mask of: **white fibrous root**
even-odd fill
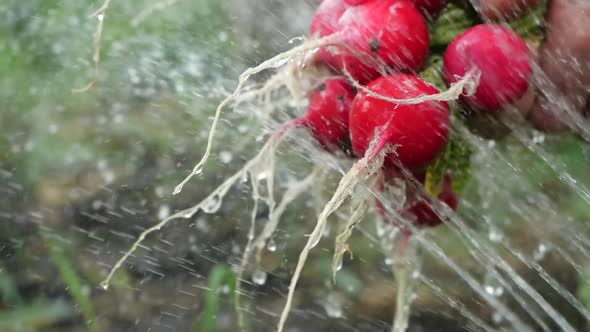
[[[275,132],[264,145],[256,156],[245,164],[242,168],[227,179],[204,199],[200,202],[192,207],[178,212],[161,221],[157,224],[143,231],[132,245],[114,265],[111,269],[106,278],[100,284],[105,290],[108,289],[111,280],[115,273],[123,264],[139,247],[148,235],[159,230],[173,220],[180,219],[191,219],[197,212],[202,211],[209,214],[216,213],[221,206],[224,197],[232,186],[245,178],[249,176],[255,179],[252,185],[258,187],[258,179],[265,178],[267,183],[273,183],[274,171],[274,155],[279,144],[295,126],[285,126],[280,130]],[[270,198],[262,198],[271,206],[274,204]],[[257,201],[260,197],[256,191],[253,198]]]
[[[77,93],[82,93],[87,91],[94,87],[98,83],[100,71],[100,61],[101,43],[102,35],[104,27],[104,22],[106,17],[106,13],[112,1],[113,0],[105,0],[101,7],[89,16],[91,17],[95,17],[98,21],[97,27],[95,31],[93,41],[93,45],[94,49],[92,58],[94,66],[94,78],[85,86],[81,88],[73,89],[72,92]]]
[[[336,273],[342,268],[343,257],[346,252],[350,252],[348,245],[348,241],[354,229],[360,224],[367,212],[369,206],[366,200],[361,200],[353,204],[353,211],[352,215],[341,233],[336,237],[335,244],[335,249],[333,257],[332,268],[333,279],[336,283]]]
[[[242,73],[239,77],[237,86],[232,94],[225,98],[217,107],[209,133],[205,151],[200,161],[196,164],[191,172],[174,190],[173,194],[177,194],[181,192],[184,186],[192,177],[202,173],[205,164],[210,156],[213,140],[215,136],[217,126],[223,109],[228,105],[233,102],[239,97],[246,82],[250,77],[268,69],[277,69],[282,67],[297,58],[313,52],[319,48],[328,45],[334,44],[339,41],[341,36],[337,33],[329,36],[322,38],[307,41],[289,50],[279,54],[272,58],[265,61],[257,66],[248,69]],[[271,85],[268,89],[273,90]]]
[[[423,95],[413,98],[409,98],[399,99],[386,96],[379,94],[364,86],[354,79],[346,69],[344,71],[345,76],[349,79],[353,86],[359,90],[374,98],[397,104],[417,104],[429,101],[451,101],[459,99],[460,95],[472,96],[478,87],[482,72],[474,68],[466,73],[464,77],[452,84],[446,91],[435,94],[427,95]]]
[[[267,245],[268,241],[274,233],[286,208],[298,197],[309,189],[321,172],[321,170],[316,167],[307,177],[291,186],[283,195],[282,199],[276,208],[271,214],[268,222],[253,243],[253,247],[256,251],[256,263],[260,264],[262,252]]]
[[[325,206],[319,216],[314,229],[310,235],[306,244],[301,252],[294,272],[291,280],[285,306],[280,317],[278,328],[278,332],[282,332],[292,306],[292,302],[295,290],[300,276],[310,251],[319,243],[325,230],[327,225],[328,217],[340,207],[348,197],[352,195],[357,185],[364,182],[376,173],[382,167],[384,160],[386,154],[390,153],[392,149],[387,147],[375,151],[379,137],[376,137],[371,143],[364,157],[355,163],[349,171],[342,177],[336,190],[331,198]]]

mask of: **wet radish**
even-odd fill
[[[395,153],[386,154],[386,165],[400,165],[409,169],[419,169],[424,167],[434,160],[443,149],[448,141],[450,121],[450,112],[448,104],[443,101],[429,101],[413,104],[398,104],[371,96],[364,91],[360,91],[353,102],[350,120],[350,128],[353,151],[360,156],[364,156],[370,142],[378,135],[378,141],[374,153],[379,153],[386,145],[395,146]],[[421,79],[415,76],[407,74],[393,74],[376,80],[367,85],[368,89],[380,95],[398,99],[408,99],[426,95],[433,95],[439,93],[437,89]]]
[[[506,105],[514,104],[524,97],[529,89],[529,83],[532,73],[532,55],[525,41],[512,30],[503,26],[492,24],[482,24],[469,29],[457,37],[448,47],[444,55],[443,73],[447,84],[452,84],[470,70],[477,69],[481,74],[479,85],[472,96],[464,96],[460,99],[474,110],[484,112],[501,112]]]
[[[368,82],[378,77],[383,73],[389,71],[416,71],[422,66],[427,56],[430,43],[427,23],[416,6],[407,0],[391,0],[367,1],[355,6],[347,6],[335,0],[328,0],[319,7],[312,25],[312,33],[321,37],[332,35],[337,35],[334,45],[323,47],[318,54],[317,60],[341,72],[347,71],[356,80],[362,83]],[[335,25],[328,25],[340,14]],[[325,9],[330,6],[334,6],[332,12]]]
[[[330,151],[340,150],[350,153],[349,133],[348,126],[350,110],[355,93],[354,89],[350,85],[344,78],[333,78],[327,80],[316,89],[311,92],[310,99],[310,103],[306,115],[298,121],[303,125],[309,129],[311,133],[321,146]]]
[[[408,219],[413,221],[415,226],[420,227],[434,227],[440,225],[442,221],[438,214],[434,211],[431,200],[427,198],[419,198],[418,200],[409,204],[406,208],[405,214],[408,216]],[[452,188],[452,180],[451,175],[447,174],[444,178],[442,191],[437,197],[440,202],[446,205],[453,210],[457,210],[459,203],[459,198]]]

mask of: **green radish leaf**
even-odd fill
[[[448,171],[452,176],[452,188],[454,192],[459,193],[463,190],[470,178],[472,173],[471,164],[471,157],[475,150],[470,144],[461,137],[452,134],[446,147],[437,160],[428,167],[425,182],[425,189],[428,194],[434,197],[438,195],[442,190],[443,178]]]
[[[431,46],[435,51],[438,50],[443,51],[450,42],[467,29],[479,23],[479,19],[466,8],[451,3],[442,11],[438,19],[431,27]]]
[[[440,90],[446,90],[446,84],[442,75],[442,64],[443,58],[439,55],[433,55],[428,58],[427,63],[424,70],[420,73],[420,77],[434,86]]]

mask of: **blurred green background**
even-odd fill
[[[290,46],[287,40],[305,33],[316,2],[256,0],[113,1],[106,15],[101,44],[100,78],[95,88],[83,93],[71,92],[94,79],[93,38],[98,21],[89,15],[101,5],[95,1],[4,0],[0,2],[0,268],[0,331],[207,331],[236,331],[236,322],[231,293],[239,260],[246,238],[251,200],[246,185],[231,191],[219,213],[177,221],[151,237],[117,274],[108,292],[97,287],[109,268],[144,228],[202,198],[256,152],[263,129],[247,111],[225,112],[206,174],[190,182],[181,195],[172,198],[171,192],[202,154],[214,107],[234,86],[237,75],[246,68]],[[542,253],[541,264],[569,291],[588,303],[590,294],[585,278],[577,276],[587,271],[577,249],[564,243],[573,235],[556,230],[543,233],[543,227],[565,216],[581,234],[587,234],[588,203],[558,177],[566,171],[583,186],[590,186],[588,173],[589,147],[573,136],[543,137],[542,147],[552,157],[554,169],[512,136],[477,155],[475,174],[466,194],[468,204],[460,211],[484,242],[492,235],[514,239],[505,242],[533,256],[548,239],[580,265],[564,263],[562,256]],[[375,239],[371,216],[364,233],[354,234],[351,245],[356,258],[346,260],[334,286],[331,282],[331,253],[335,228],[312,255],[299,286],[290,325],[294,331],[387,331],[395,294],[389,266]],[[251,331],[273,331],[297,255],[314,223],[315,213],[308,197],[302,197],[285,213],[280,230],[274,238],[279,250],[266,251],[262,268],[266,281],[259,285],[246,279],[240,308]],[[424,280],[418,287],[410,331],[464,331],[473,323],[444,296],[454,299],[485,321],[494,322],[493,310],[478,300],[472,291],[433,255],[423,257]],[[431,234],[444,251],[485,283],[493,284],[466,246],[451,230],[441,228]],[[300,150],[285,148],[278,179],[302,178],[308,162],[300,157]],[[538,287],[575,326],[583,329],[586,323],[563,297]],[[507,253],[508,260],[532,283],[540,283],[538,272]],[[138,22],[146,9],[155,8],[154,12]],[[539,222],[540,232],[531,231],[530,225]],[[537,194],[549,199],[551,204],[543,204]],[[511,200],[519,209],[505,208]]]

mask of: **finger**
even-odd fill
[[[539,3],[539,0],[472,0],[472,2],[482,17],[489,20],[496,21],[512,20],[523,16],[531,8],[535,6]]]
[[[588,99],[590,83],[590,3],[585,0],[553,0],[548,14],[548,28],[545,42],[540,53],[540,64],[542,71],[538,77],[539,93],[530,115],[530,121],[540,129],[552,132],[566,130],[569,124],[576,122],[576,116],[583,112]]]

